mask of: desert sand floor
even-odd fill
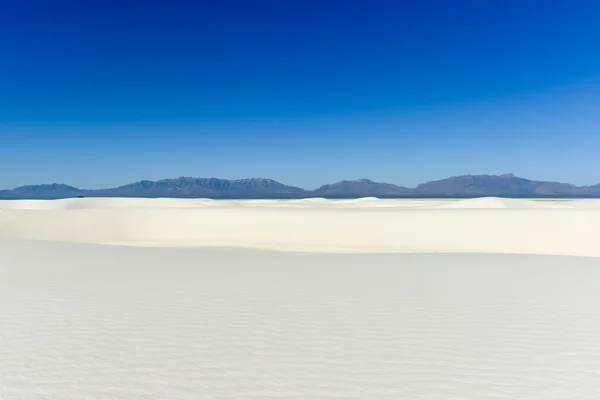
[[[598,399],[600,392],[600,203],[594,200],[550,201],[487,199],[452,201],[340,200],[250,201],[96,199],[0,202],[0,399],[124,399],[324,399],[531,400]]]

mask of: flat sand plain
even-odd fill
[[[83,199],[0,202],[0,399],[311,399],[450,399],[520,399],[529,400],[598,399],[600,387],[600,204],[597,200],[540,201],[487,198],[468,200],[351,200],[227,201],[155,199]]]

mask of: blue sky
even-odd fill
[[[0,189],[27,184],[59,182],[86,188],[108,187],[139,180],[187,176],[234,178],[262,176],[309,188],[341,179],[367,178],[410,186],[423,181],[461,174],[513,172],[524,177],[588,184],[600,183],[600,93],[600,2],[594,0],[564,1],[492,0],[488,1],[396,0],[132,1],[3,0],[0,4]]]

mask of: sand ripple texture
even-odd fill
[[[571,200],[537,200],[490,198],[458,200],[387,200],[372,198],[345,200],[310,199],[290,200],[137,199],[107,198],[85,198],[50,201],[0,201],[0,237],[151,247],[239,247],[300,252],[356,253],[411,252],[547,254],[600,257],[600,200],[591,199]]]
[[[599,399],[600,385],[600,258],[517,255],[399,254],[359,255],[328,254],[310,255],[245,250],[145,248],[5,240],[0,240],[0,396],[1,400],[200,399],[313,400],[317,399],[530,400]]]

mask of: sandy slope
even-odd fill
[[[541,201],[500,199],[444,200],[366,200],[231,201],[156,199],[83,199],[0,202],[0,400],[83,399],[147,400],[216,399],[390,400],[407,399],[442,400],[518,399],[527,400],[597,399],[600,392],[600,214],[600,201]],[[483,254],[303,254],[236,249],[230,247],[345,253],[384,252],[433,252],[530,253],[594,256],[583,257]],[[143,246],[101,246],[96,243]]]
[[[381,200],[373,198],[350,200],[309,199],[280,201],[269,200],[221,201],[206,199],[115,199],[88,198],[51,201],[0,201],[0,237],[143,246],[242,247],[283,250],[320,252],[468,252],[542,254],[600,256],[600,200],[545,201],[487,198],[454,201],[444,200]]]
[[[82,399],[148,400],[217,399],[389,400],[408,399],[439,400],[532,400],[597,399],[600,392],[600,258],[518,255],[385,254],[375,255],[310,255],[223,249],[162,249],[8,240],[0,241],[0,396],[1,400]]]

